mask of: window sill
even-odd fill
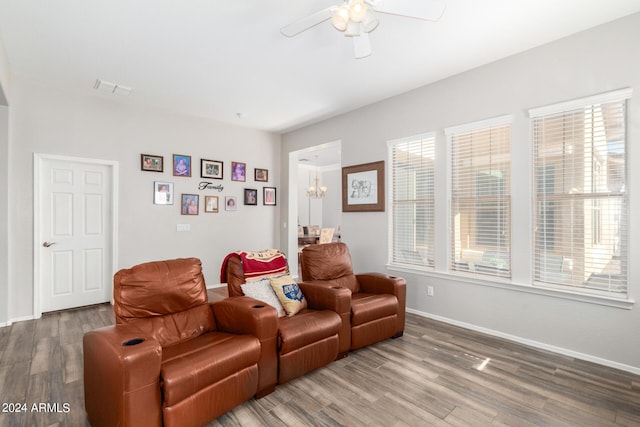
[[[471,284],[491,287],[510,291],[527,293],[599,305],[629,310],[633,308],[635,300],[628,298],[618,298],[596,295],[592,295],[547,287],[540,285],[534,286],[530,284],[517,283],[509,280],[503,280],[496,278],[493,280],[468,276],[467,275],[446,273],[427,268],[416,268],[387,264],[386,266],[389,271],[400,272],[455,281]]]

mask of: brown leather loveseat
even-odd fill
[[[311,245],[303,249],[300,256],[302,282],[301,287],[311,285],[333,288],[342,287],[351,290],[350,308],[341,314],[343,326],[340,336],[340,352],[358,349],[391,337],[401,337],[404,331],[406,303],[406,281],[402,278],[379,273],[354,274],[350,253],[345,243],[332,243]]]
[[[199,259],[189,258],[146,263],[119,271],[114,277],[114,308],[116,324],[86,333],[83,340],[84,362],[85,407],[92,426],[202,426],[255,395],[274,390],[277,365],[275,350],[277,319],[275,311],[264,307],[264,303],[248,298],[235,298],[209,304]]]

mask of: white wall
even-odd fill
[[[11,77],[8,60],[7,60],[5,48],[1,39],[0,42],[0,105],[8,105],[8,100],[10,97],[10,83]]]
[[[342,142],[342,165],[353,165],[388,159],[386,141],[432,131],[437,132],[437,158],[445,160],[444,128],[508,114],[514,117],[512,132],[512,227],[513,280],[514,284],[529,284],[531,267],[531,152],[527,109],[628,87],[635,88],[634,98],[629,102],[628,133],[629,182],[631,219],[640,208],[640,153],[636,146],[640,135],[640,60],[637,43],[640,38],[640,13],[623,19],[476,69],[305,128],[283,135],[282,158],[286,164],[288,152],[339,138]],[[407,307],[413,311],[597,361],[640,373],[640,310],[636,307],[631,310],[519,291],[517,286],[509,286],[505,289],[468,282],[445,274],[422,275],[415,272],[394,272],[404,276],[408,283]],[[388,205],[384,213],[342,213],[342,238],[351,248],[355,271],[386,271],[388,237],[387,233]],[[439,271],[446,272],[447,219],[446,166],[444,160],[436,162],[436,218],[438,225],[436,260]],[[631,297],[640,295],[640,266],[631,261],[629,281]],[[640,226],[632,221],[630,225],[630,255],[640,254]],[[428,284],[435,288],[435,297],[427,297],[425,289]]]
[[[8,63],[4,46],[0,39],[0,272],[0,326],[8,323],[9,319],[8,311],[9,303],[8,275],[9,255],[8,232],[8,167],[9,159],[8,155],[9,151],[9,111],[8,104],[10,85],[10,76]]]
[[[333,166],[327,166],[322,169],[322,179],[321,184],[327,187],[327,191],[323,201],[322,209],[323,215],[322,227],[336,228],[341,225],[342,210],[341,201],[341,169],[340,165],[335,165]]]
[[[262,186],[276,186],[280,198],[280,136],[148,107],[137,107],[127,98],[111,98],[89,89],[84,94],[64,92],[14,76],[13,82],[9,171],[9,205],[16,208],[9,212],[9,236],[11,260],[10,283],[10,319],[28,318],[33,315],[32,242],[33,152],[114,160],[119,162],[119,205],[118,266],[123,268],[151,260],[195,256],[202,260],[206,280],[209,285],[219,283],[220,266],[225,255],[236,250],[257,250],[279,246],[279,236],[276,231],[280,212],[278,206],[262,206]],[[201,158],[224,161],[224,179],[208,181],[224,185],[224,191],[198,190]],[[228,196],[236,195],[239,203],[237,212],[226,212],[222,209],[219,214],[203,213],[204,195]],[[154,205],[152,199],[153,184],[155,180],[174,182],[175,204],[171,206]],[[174,153],[192,156],[192,178],[172,177],[172,157]],[[179,202],[181,193],[200,194],[201,210],[199,216],[181,216]],[[140,171],[140,153],[164,155],[165,173]],[[230,161],[246,162],[247,168],[247,182],[231,182]],[[244,188],[258,188],[258,206],[242,206]],[[269,183],[254,182],[255,167],[269,169]],[[178,223],[190,224],[191,232],[175,232]]]
[[[0,104],[0,160],[0,191],[0,326],[7,324],[9,319],[8,310],[9,295],[8,294],[8,263],[9,255],[8,230],[8,163],[9,107]],[[2,91],[2,85],[0,82],[0,91]]]

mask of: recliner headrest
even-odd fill
[[[114,310],[117,317],[132,319],[159,316],[179,312],[208,302],[205,282],[200,259],[194,258],[183,258],[173,260],[157,261],[140,264],[128,269],[123,269],[117,272],[114,277]]]

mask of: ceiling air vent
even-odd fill
[[[101,92],[110,93],[123,96],[127,96],[132,92],[132,88],[125,86],[120,85],[115,83],[97,79],[94,85],[94,89],[95,89]]]

